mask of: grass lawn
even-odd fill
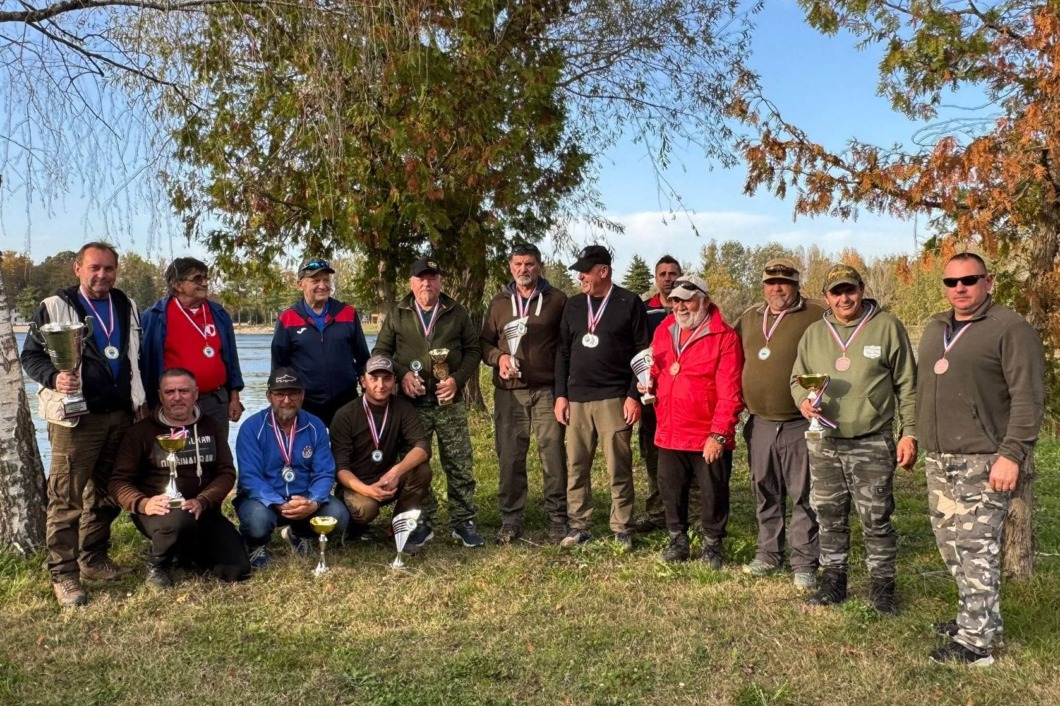
[[[117,584],[89,584],[91,600],[87,608],[60,613],[38,559],[0,558],[0,704],[755,704],[976,704],[1060,704],[1060,480],[1060,442],[1052,438],[1038,445],[1038,571],[1033,581],[1004,583],[1005,646],[995,667],[978,670],[934,665],[925,655],[940,643],[928,625],[955,614],[956,593],[935,548],[929,527],[922,470],[901,474],[897,480],[901,615],[882,619],[869,608],[859,528],[855,528],[850,601],[837,609],[803,613],[789,574],[755,581],[738,571],[754,555],[754,511],[744,459],[737,457],[725,570],[714,572],[693,563],[671,567],[660,560],[666,532],[639,538],[635,553],[622,556],[610,540],[569,551],[543,545],[548,522],[540,508],[540,467],[533,461],[527,538],[513,546],[465,550],[440,536],[401,573],[387,567],[394,551],[380,539],[353,547],[328,547],[332,572],[320,580],[310,574],[313,562],[295,559],[277,538],[273,564],[243,585],[230,586],[180,573],[177,588],[160,595],[143,588],[143,541],[124,516],[116,526],[115,558],[138,572]],[[481,413],[473,421],[481,528],[490,537],[499,524],[496,506],[497,468],[490,421]],[[596,468],[596,536],[607,536],[607,497],[603,469]],[[638,493],[645,487],[643,467],[638,465]]]

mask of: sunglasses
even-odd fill
[[[989,276],[989,273],[980,273],[982,274],[977,274],[958,277],[942,278],[943,285],[947,288],[955,288],[959,283],[967,287],[971,287],[981,280]]]
[[[704,291],[695,284],[687,281],[683,281],[675,284],[675,288],[706,294]]]
[[[327,268],[328,269],[332,269],[329,261],[322,259],[314,259],[305,263],[305,265],[300,269],[305,270],[315,270]]]
[[[511,253],[513,256],[524,255],[540,256],[540,251],[536,246],[529,244],[518,244],[512,247]]]
[[[790,277],[797,274],[797,270],[782,266],[773,266],[765,269],[765,273],[768,275],[781,275]]]
[[[209,281],[208,275],[199,274],[193,277],[186,278],[182,281],[193,283],[197,285],[201,285]]]

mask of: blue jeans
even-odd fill
[[[315,516],[329,516],[335,518],[338,523],[335,532],[336,536],[342,537],[350,518],[348,511],[343,502],[332,495],[321,505],[315,514],[303,520],[293,521],[283,517],[277,509],[245,496],[237,496],[234,503],[239,521],[239,530],[249,550],[268,543],[274,530],[279,526],[290,525],[295,535],[300,538],[315,538],[316,534],[312,529],[308,519]]]

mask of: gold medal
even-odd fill
[[[680,369],[680,363],[676,361],[670,366],[669,371],[671,375],[675,376],[679,373]]]

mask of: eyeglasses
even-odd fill
[[[967,287],[971,287],[981,280],[989,276],[989,273],[982,273],[978,274],[970,275],[959,277],[942,278],[943,285],[947,288],[955,288],[959,283]]]
[[[773,266],[765,268],[765,273],[768,275],[782,275],[790,277],[796,275],[798,270],[783,266]]]
[[[200,274],[193,277],[188,278],[184,278],[183,281],[193,283],[197,285],[201,285],[207,283],[209,280],[209,276],[207,275]]]
[[[269,393],[282,402],[283,400],[292,401],[297,400],[303,393],[302,389],[297,391],[282,393],[277,391],[273,391]]]

